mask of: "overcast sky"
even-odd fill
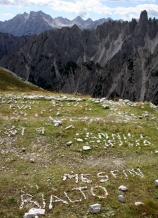
[[[7,20],[13,17],[17,14],[25,12],[42,10],[44,12],[51,15],[53,17],[62,16],[71,19],[79,15],[86,19],[86,18],[91,17],[92,19],[96,19],[104,17],[110,17],[114,19],[120,19],[129,20],[134,17],[134,18],[138,18],[141,11],[146,9],[151,17],[158,17],[158,0],[0,0],[0,20]]]

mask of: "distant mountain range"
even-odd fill
[[[9,33],[18,36],[30,35],[39,34],[46,31],[54,29],[59,29],[63,27],[73,27],[71,26],[76,25],[81,29],[95,29],[100,25],[110,20],[110,18],[105,19],[105,18],[94,21],[90,18],[86,20],[83,19],[79,16],[72,20],[66,19],[68,18],[58,17],[53,19],[51,16],[46,14],[41,11],[35,12],[31,11],[30,13],[19,14],[13,18],[9,20],[4,22],[0,21],[0,32],[5,33]]]

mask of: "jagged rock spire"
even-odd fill
[[[141,12],[140,16],[139,23],[144,23],[148,22],[148,14],[146,10],[145,10]]]

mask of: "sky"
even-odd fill
[[[110,17],[113,19],[117,19],[130,20],[133,18],[138,18],[142,10],[147,10],[150,17],[158,17],[158,0],[0,0],[0,20],[2,21],[7,20],[12,18],[16,15],[26,12],[35,11],[42,11],[52,16],[52,17],[56,17],[60,16],[65,17],[71,19],[75,18],[76,16],[80,16],[85,19],[90,17],[94,20],[101,18],[105,18]]]

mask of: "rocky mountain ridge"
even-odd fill
[[[49,15],[48,15],[41,11],[36,12],[32,11],[28,13],[19,14],[13,18],[7,21],[1,22],[0,23],[0,32],[12,34],[16,36],[32,35],[37,34],[54,29],[59,29],[65,27],[71,27],[76,24],[79,28],[84,29],[94,29],[99,25],[100,25],[109,20],[110,19],[105,19],[105,18],[93,21],[94,20],[90,19],[85,20],[83,19],[79,16],[72,20],[70,20],[66,18],[61,17],[53,18]]]
[[[44,88],[56,91],[60,91],[70,93],[76,93],[89,94],[96,97],[117,98],[129,99],[133,101],[151,101],[158,104],[158,65],[157,61],[158,53],[158,20],[148,18],[147,11],[142,11],[139,21],[134,19],[130,22],[112,21],[107,22],[93,30],[82,30],[76,26],[69,28],[64,28],[43,33],[38,36],[28,37],[27,42],[13,53],[9,53],[0,59],[0,64],[15,72],[23,78],[32,82]]]

